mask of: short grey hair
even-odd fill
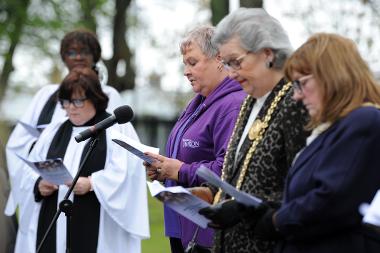
[[[215,32],[215,27],[206,25],[207,26],[201,26],[194,29],[190,31],[182,41],[180,44],[180,48],[181,54],[185,54],[189,46],[190,46],[194,43],[196,43],[200,48],[203,54],[207,56],[208,58],[212,58],[217,56],[219,52],[218,47],[212,42],[212,38]]]
[[[232,38],[237,37],[240,39],[241,47],[251,52],[256,53],[263,49],[267,48],[272,50],[274,54],[273,67],[277,69],[282,69],[286,60],[293,51],[290,41],[286,32],[278,21],[267,13],[264,9],[258,8],[239,8],[222,19],[221,22],[217,25],[213,39],[213,43],[219,46],[225,44]]]

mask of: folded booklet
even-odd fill
[[[32,126],[24,122],[20,121],[17,122],[28,132],[28,133],[34,137],[38,138],[43,130],[45,129],[47,125],[39,125],[35,127]]]
[[[70,183],[73,179],[73,178],[63,163],[62,158],[50,159],[44,161],[32,162],[25,159],[18,155],[19,158],[21,159],[28,165],[36,172],[45,180],[53,184],[58,185],[62,185],[68,183]]]
[[[206,228],[210,220],[199,214],[198,211],[203,208],[210,206],[210,204],[199,198],[193,195],[187,190],[181,186],[168,187],[166,188],[157,181],[156,180],[152,182],[147,182],[151,195],[156,198],[165,203],[168,207],[172,209],[181,215],[192,221],[201,227]]]
[[[201,165],[196,172],[197,175],[210,183],[215,186],[222,189],[224,192],[235,198],[235,200],[245,205],[250,206],[259,206],[262,202],[262,200],[245,192],[240,191],[238,190],[234,187],[226,182],[222,181],[220,177],[213,172],[207,168],[205,166]]]
[[[154,147],[148,146],[140,143],[126,136],[119,133],[117,133],[117,138],[111,140],[124,148],[141,159],[150,164],[154,162],[155,160],[151,157],[144,154],[144,152],[158,153],[159,149]]]

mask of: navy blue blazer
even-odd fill
[[[380,253],[380,235],[364,227],[361,222],[362,218],[358,211],[359,205],[364,202],[370,203],[380,186],[380,110],[373,107],[362,107],[356,109],[334,124],[328,129],[317,137],[310,145],[305,148],[289,171],[286,182],[283,205],[278,211],[276,217],[276,225],[282,234],[286,235],[286,239],[278,244],[276,252],[290,252],[295,253],[299,252],[338,253],[375,252]]]

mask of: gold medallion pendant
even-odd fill
[[[265,123],[260,120],[261,119],[256,119],[253,123],[249,131],[248,136],[251,141],[255,139],[259,136],[260,131],[264,128]]]

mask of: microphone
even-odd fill
[[[126,105],[124,105],[119,107],[114,110],[114,114],[103,120],[85,130],[81,132],[76,136],[75,135],[75,139],[78,143],[88,139],[89,138],[96,135],[97,133],[110,127],[116,123],[121,124],[127,123],[127,122],[131,121],[134,115],[133,111],[130,106]]]

